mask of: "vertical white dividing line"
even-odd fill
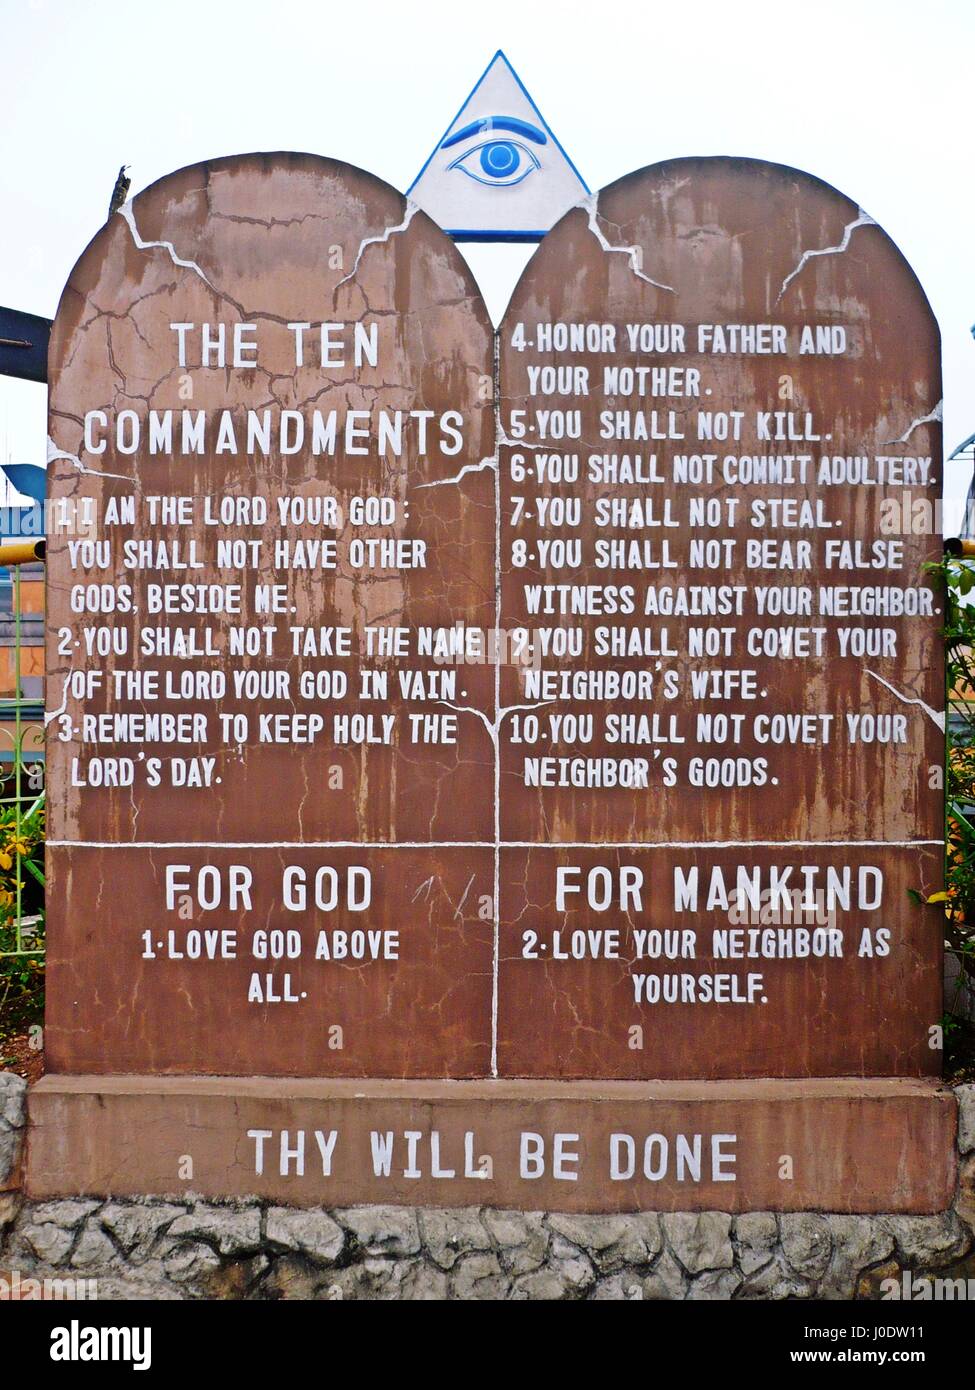
[[[501,612],[501,511],[500,488],[501,460],[500,373],[500,333],[496,330],[493,342],[495,451],[496,465],[494,473],[495,527],[494,562],[495,595],[494,642],[494,708],[492,712],[494,773],[493,947],[492,954],[492,1015],[491,1076],[496,1079],[498,1075],[498,1023],[500,924],[500,737],[500,634]]]

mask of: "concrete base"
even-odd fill
[[[256,1198],[300,1206],[395,1204],[587,1213],[652,1211],[934,1213],[952,1206],[958,1179],[956,1098],[934,1081],[892,1079],[819,1079],[734,1082],[412,1082],[261,1078],[48,1075],[30,1091],[25,1190],[29,1198],[80,1197]]]

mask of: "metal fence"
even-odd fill
[[[4,689],[12,692],[0,694],[0,958],[44,956],[43,868],[39,843],[45,810],[42,677],[36,674],[24,675],[25,627],[30,627],[31,650],[36,651],[42,622],[40,614],[23,612],[21,566],[17,564],[0,571],[0,647],[7,655]]]

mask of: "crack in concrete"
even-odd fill
[[[71,462],[81,473],[99,477],[115,479],[132,483],[136,483],[137,479],[128,475],[121,475],[91,468],[83,464],[77,455],[60,449],[49,435],[47,441],[47,455],[45,467],[58,460],[65,460]]]
[[[44,717],[44,724],[45,728],[55,719],[66,713],[68,700],[68,688],[69,682],[73,673],[74,668],[72,665],[64,676],[61,702],[59,706],[51,710],[45,710]]]
[[[885,447],[890,445],[906,443],[914,430],[926,424],[941,423],[943,418],[943,399],[928,414],[914,419],[903,434],[895,439],[885,441]]]
[[[488,733],[497,757],[499,750],[499,739],[500,723],[505,716],[514,712],[534,710],[558,702],[554,700],[541,701],[530,704],[523,704],[499,707],[493,719],[484,711],[474,706],[459,705],[446,700],[439,700],[434,702],[458,712],[475,714],[483,723]]]
[[[598,192],[584,199],[577,205],[587,211],[589,228],[603,250],[610,253],[622,254],[628,257],[631,270],[640,279],[658,289],[674,294],[677,292],[673,287],[654,280],[641,269],[642,248],[636,245],[626,246],[615,246],[609,242],[598,224]]]
[[[775,302],[778,304],[790,284],[812,258],[844,253],[848,248],[853,231],[862,226],[877,226],[875,220],[862,209],[858,209],[857,218],[845,225],[841,240],[837,245],[804,251],[797,265],[784,280]]]
[[[406,231],[415,215],[420,211],[419,206],[406,198],[406,212],[402,221],[397,225],[386,228],[382,234],[364,238],[360,243],[352,268],[348,274],[338,281],[335,287],[336,291],[343,285],[355,278],[364,252],[369,245],[386,243],[393,236]]]
[[[897,690],[892,684],[875,672],[866,669],[865,674],[883,685],[900,700],[905,703],[920,706],[932,720],[941,733],[945,733],[945,716],[943,712],[938,712],[919,698],[912,698]]]
[[[191,270],[201,278],[208,287],[215,292],[215,288],[197,263],[180,257],[176,251],[172,242],[164,240],[152,241],[145,241],[139,232],[135,220],[132,203],[126,203],[119,209],[119,213],[128,225],[136,247],[141,250],[162,249],[166,251],[175,266]]]
[[[497,454],[482,459],[476,464],[470,463],[463,466],[456,474],[446,478],[416,485],[416,490],[445,486],[458,483],[466,474],[490,470],[497,471],[498,463]]]

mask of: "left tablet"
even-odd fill
[[[111,218],[78,260],[61,299],[50,343],[49,496],[54,504],[48,558],[49,973],[47,1047],[51,1071],[409,1077],[484,1076],[491,1070],[494,912],[494,672],[487,657],[496,616],[493,332],[479,292],[460,253],[431,221],[380,180],[349,165],[304,154],[227,157],[164,177]]]

